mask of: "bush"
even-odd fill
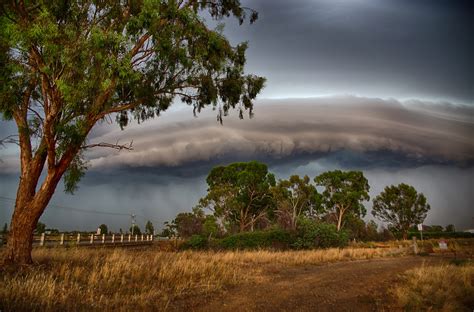
[[[474,238],[474,233],[464,232],[423,232],[423,238],[425,239],[452,238]],[[408,239],[412,239],[415,235],[419,240],[420,236],[420,232],[409,232],[408,235]]]
[[[292,233],[281,229],[270,229],[272,230],[239,233],[220,239],[214,240],[214,247],[220,249],[255,249],[264,248],[289,249],[293,241]]]
[[[181,246],[182,249],[204,249],[208,247],[208,241],[206,237],[199,235],[193,235],[186,241]]]
[[[296,240],[292,247],[299,249],[324,248],[347,246],[348,241],[348,233],[342,230],[338,233],[336,226],[332,224],[322,223],[318,223],[312,220],[304,218],[300,220],[298,227]]]

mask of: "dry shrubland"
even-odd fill
[[[73,248],[68,250],[60,249],[37,249],[32,253],[36,265],[13,271],[6,269],[1,272],[0,281],[0,310],[111,310],[164,310],[180,298],[205,295],[238,283],[257,281],[266,265],[302,265],[317,264],[345,260],[367,259],[404,254],[404,249],[381,249],[355,248],[300,251],[242,251],[208,252],[200,251],[162,252],[152,248],[136,250],[126,249],[98,249]]]
[[[469,263],[462,266],[451,265],[453,264],[438,266],[424,266],[411,270],[406,273],[403,281],[400,286],[396,287],[393,292],[399,303],[405,310],[412,311],[471,311],[472,306],[474,306],[474,263]]]

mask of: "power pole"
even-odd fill
[[[135,217],[136,219],[136,215],[135,214],[131,214],[131,220],[132,236],[134,235],[134,230],[136,222]]]

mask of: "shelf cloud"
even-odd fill
[[[303,155],[324,154],[345,150],[361,153],[385,151],[403,155],[409,158],[439,163],[451,163],[462,166],[471,165],[474,159],[474,108],[467,106],[458,106],[448,103],[431,103],[420,101],[401,101],[346,96],[320,98],[273,100],[262,100],[257,103],[256,116],[250,120],[238,120],[236,116],[229,116],[222,126],[215,121],[215,112],[208,111],[194,119],[188,110],[174,112],[165,117],[122,131],[114,128],[109,131],[98,129],[91,142],[114,142],[119,138],[121,143],[133,141],[134,150],[129,152],[112,152],[108,150],[95,150],[87,153],[92,169],[122,167],[177,167],[192,163],[216,161],[223,159],[237,160],[244,159],[280,159],[293,158]]]

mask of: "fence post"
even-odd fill
[[[102,234],[102,244],[106,243],[105,242],[105,234]]]
[[[115,242],[115,234],[112,234],[112,244],[116,243]]]
[[[42,233],[40,239],[40,246],[44,246],[45,238],[45,233]]]
[[[122,233],[121,236],[120,242],[123,243],[124,236]]]
[[[93,244],[94,242],[94,234],[91,234],[90,239],[90,244]]]
[[[63,245],[64,243],[64,233],[62,233],[60,237],[60,245]]]
[[[413,246],[414,254],[417,255],[418,253],[418,248],[416,240],[416,236],[413,236]]]
[[[154,237],[154,236],[152,233],[150,236],[150,241],[153,241]]]
[[[80,243],[81,235],[82,234],[78,233],[77,238],[77,243],[79,246]]]
[[[135,242],[139,241],[138,240],[138,235],[135,235]]]
[[[128,242],[132,241],[131,240],[131,235],[129,233],[128,238]]]
[[[141,236],[141,241],[143,241],[144,237],[143,233]]]

